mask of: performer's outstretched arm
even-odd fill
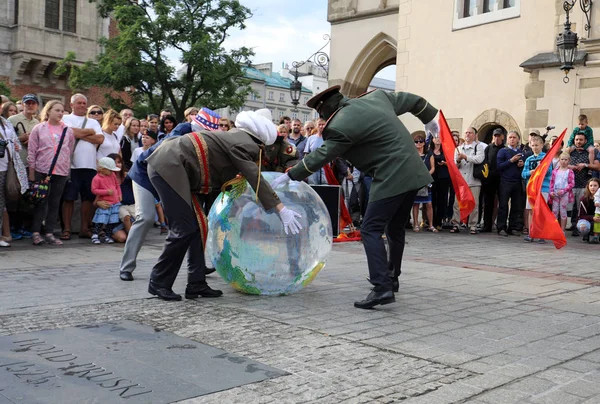
[[[327,140],[324,141],[323,145],[308,155],[287,173],[292,180],[302,180],[318,170],[326,164],[338,157],[343,155],[352,145],[350,139],[342,133],[334,129],[328,129],[327,134]]]
[[[428,103],[428,101],[422,97],[417,95],[405,92],[385,92],[393,106],[396,114],[399,116],[408,112],[418,118],[425,124],[433,120],[438,112],[438,110]]]

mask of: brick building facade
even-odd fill
[[[114,21],[103,19],[98,15],[95,3],[91,3],[87,0],[2,0],[0,4],[0,79],[9,85],[13,99],[28,93],[35,93],[42,103],[52,99],[60,99],[68,105],[69,99],[73,91],[68,88],[66,76],[57,77],[53,72],[56,67],[56,62],[64,58],[69,50],[77,54],[77,61],[82,63],[88,60],[94,60],[101,50],[97,39],[118,33]],[[88,96],[89,104],[106,105],[104,94],[108,91],[102,88],[93,88],[82,92]]]

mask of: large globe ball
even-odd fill
[[[221,193],[213,205],[208,216],[209,230],[206,246],[207,255],[221,277],[239,291],[250,294],[267,295],[283,295],[296,292],[311,282],[325,265],[325,260],[332,248],[332,229],[330,217],[324,204],[316,192],[304,182],[292,181],[284,187],[280,187],[276,191],[283,204],[301,215],[299,219],[302,229],[298,235],[285,234],[281,220],[276,212],[266,212],[256,199],[256,194],[244,179],[245,186],[243,193],[232,191]],[[282,174],[273,172],[263,172],[263,178],[270,182]]]

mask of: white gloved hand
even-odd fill
[[[429,135],[438,139],[440,130],[438,123],[438,119],[437,114],[436,116],[432,121],[428,122],[425,126],[426,137],[429,138]]]
[[[302,216],[298,213],[285,207],[278,213],[283,223],[285,233],[288,234],[291,232],[291,234],[298,234],[302,227],[297,219]]]
[[[275,179],[270,185],[271,185],[271,188],[275,189],[276,187],[287,184],[291,179],[287,173],[285,174],[284,174]]]

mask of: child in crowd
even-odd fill
[[[583,241],[588,241],[591,243],[598,243],[598,238],[590,239],[589,235],[593,225],[600,220],[594,212],[599,209],[595,205],[595,196],[600,188],[600,179],[596,178],[592,178],[588,180],[583,196],[581,198],[579,206],[579,219],[577,223],[577,228],[579,232],[583,237]],[[595,232],[597,237],[599,232]]]
[[[528,181],[534,171],[547,153],[541,152],[545,141],[538,135],[530,134],[529,139],[529,145],[532,149],[533,155],[529,156],[525,161],[522,173],[522,178]],[[550,182],[552,175],[552,167],[550,164],[542,185],[542,196],[547,202],[549,194]],[[532,212],[529,198],[527,198],[526,205],[526,214],[529,219],[529,234],[524,238],[524,242],[531,242],[536,241],[528,235],[530,234],[532,224]],[[544,239],[537,239],[538,243],[545,243]]]
[[[585,146],[583,146],[586,151],[588,151],[589,157],[589,164],[594,164],[595,156],[595,150],[594,143],[593,132],[592,128],[588,126],[588,119],[586,115],[580,115],[578,118],[579,123],[577,127],[574,128],[567,145],[569,148],[569,153],[575,150],[574,140],[576,135],[581,132],[585,133],[586,141]]]
[[[157,142],[158,135],[154,130],[148,129],[145,134],[142,135],[142,147],[136,148],[132,154],[131,161],[133,163],[135,163],[142,152],[149,149],[151,147]],[[167,227],[163,209],[159,201],[155,199],[156,213],[156,219],[159,219],[155,224],[160,227],[160,234],[168,234],[168,229]]]
[[[155,132],[148,129],[144,134],[142,134],[141,140],[142,146],[135,149],[132,153],[131,159],[131,163],[135,163],[135,162],[139,156],[143,151],[147,150],[157,142],[158,134]]]
[[[551,178],[549,191],[550,193],[550,200],[552,204],[552,209],[554,216],[559,218],[562,230],[565,231],[567,220],[567,214],[568,206],[574,202],[574,198],[573,189],[575,182],[574,172],[568,168],[570,157],[569,153],[562,153],[559,158],[559,164],[558,169],[553,169]]]
[[[120,171],[111,157],[102,157],[98,163],[98,172],[92,181],[92,192],[99,197],[98,200],[108,202],[112,205],[106,209],[98,208],[92,221],[93,225],[92,244],[100,244],[99,234],[103,225],[105,225],[105,236],[103,241],[106,243],[114,243],[112,236],[114,226],[119,223],[119,210],[121,203],[122,196],[119,182],[114,172]]]

